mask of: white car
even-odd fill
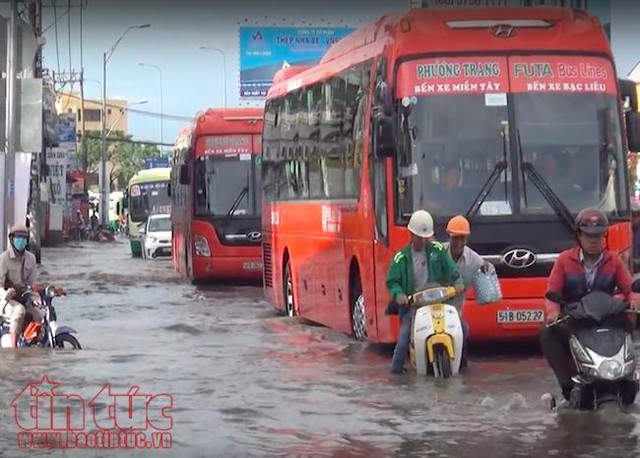
[[[162,214],[156,214],[149,217],[145,226],[144,234],[142,236],[142,242],[143,248],[142,250],[143,258],[146,259],[161,257],[170,257],[172,254],[172,233],[170,215]]]

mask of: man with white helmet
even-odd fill
[[[29,305],[27,310],[24,305],[14,300],[18,291],[24,286],[33,286],[36,281],[37,269],[36,256],[26,250],[29,239],[29,231],[24,225],[16,224],[11,229],[9,233],[9,247],[0,256],[0,280],[3,288],[0,292],[0,304],[2,304],[2,315],[10,321],[10,332],[13,348],[17,343],[17,339],[22,330],[25,314],[29,311],[35,321],[39,321],[42,317],[42,312]]]
[[[393,301],[399,305],[400,328],[391,366],[391,373],[404,373],[404,367],[410,344],[412,322],[415,309],[408,306],[408,296],[417,291],[424,290],[434,284],[445,286],[453,285],[458,293],[463,291],[464,285],[456,265],[447,249],[433,238],[434,234],[434,225],[432,216],[424,210],[418,210],[412,215],[408,224],[408,229],[411,234],[411,242],[394,256],[389,269],[386,284]]]

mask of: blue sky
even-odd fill
[[[138,67],[138,61],[162,67],[164,80],[164,113],[192,118],[202,108],[222,105],[222,60],[218,53],[196,49],[200,45],[215,46],[226,50],[227,72],[227,94],[229,105],[238,105],[240,101],[238,94],[238,22],[244,25],[347,26],[356,27],[388,11],[406,9],[409,0],[324,0],[320,1],[292,0],[209,0],[159,0],[151,2],[138,0],[89,0],[84,15],[84,37],[83,48],[85,77],[90,80],[102,81],[101,62],[102,52],[110,47],[129,25],[150,23],[152,28],[131,31],[121,43],[109,61],[107,75],[108,97],[119,97],[131,100],[148,99],[149,103],[138,108],[147,111],[160,113],[158,72],[150,68]],[[612,39],[619,71],[626,75],[640,58],[640,50],[637,46],[637,20],[640,16],[640,2],[614,1],[612,13]],[[46,34],[46,44],[44,50],[45,66],[57,71],[59,57],[61,70],[80,68],[79,25],[79,8],[71,10],[71,47],[68,39],[69,27],[66,16],[58,21],[58,44],[56,53],[55,27],[51,27]],[[139,139],[160,141],[159,118],[131,113],[129,117],[130,133]],[[164,142],[172,143],[185,121],[164,120]],[[86,97],[100,98],[100,85],[88,80],[85,87]],[[44,9],[43,27],[53,24],[53,10],[50,6]],[[67,1],[58,0],[58,15],[65,13]],[[50,0],[44,0],[45,5],[52,5]],[[71,66],[68,61],[71,48]]]

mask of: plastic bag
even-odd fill
[[[490,271],[486,272],[479,270],[474,278],[474,287],[477,304],[488,304],[497,302],[502,300],[502,293],[500,283],[497,274],[492,268]]]

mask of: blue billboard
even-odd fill
[[[318,62],[330,46],[352,32],[354,28],[306,27],[240,27],[239,31],[240,71],[240,97],[249,97],[260,98],[265,97],[276,72],[287,64],[294,66],[299,65],[312,65]]]
[[[170,167],[170,162],[168,157],[154,157],[152,158],[144,158],[143,169],[163,168]]]

